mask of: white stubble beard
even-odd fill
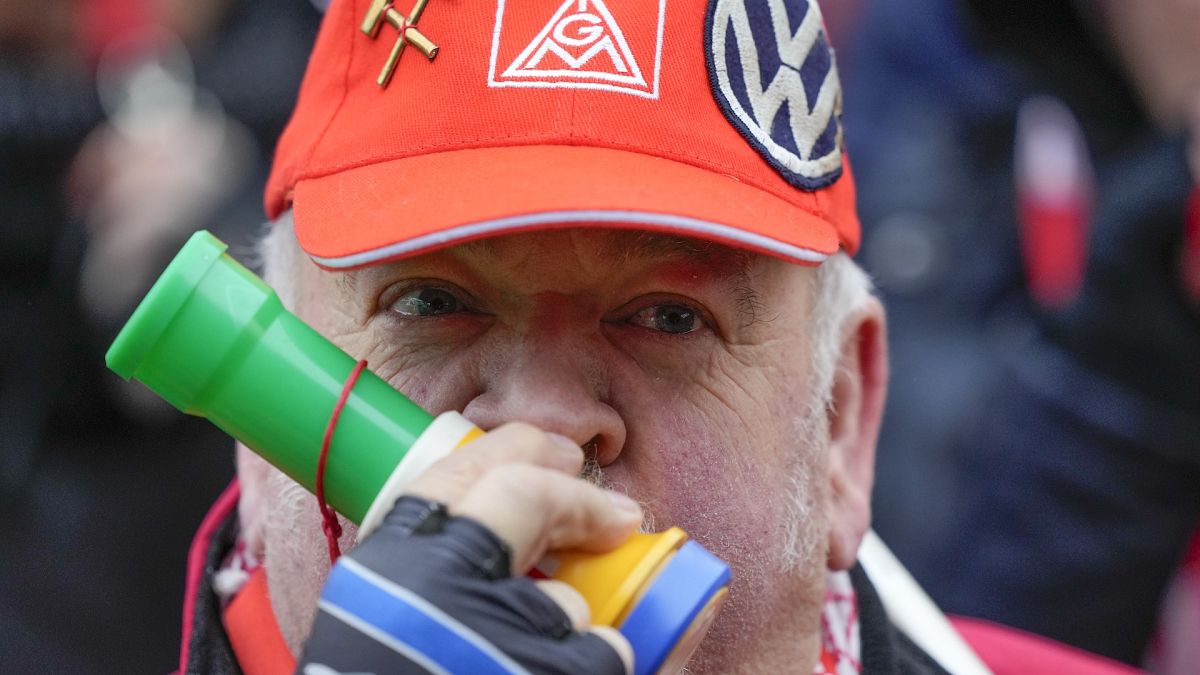
[[[303,487],[278,470],[272,470],[266,481],[269,509],[269,523],[264,532],[265,556],[264,560],[272,604],[282,636],[293,654],[299,655],[310,631],[317,612],[316,603],[331,567],[316,498]],[[349,551],[356,544],[357,526],[339,515],[342,532],[338,542],[342,553]]]

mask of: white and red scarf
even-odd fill
[[[827,588],[821,614],[821,654],[813,670],[813,675],[859,675],[861,671],[861,648],[857,598],[848,573],[844,572],[827,573]]]

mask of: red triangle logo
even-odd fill
[[[585,73],[622,83],[643,86],[646,82],[619,26],[602,0],[566,0],[548,22],[504,73],[505,77],[557,75],[570,77],[574,73]]]
[[[666,2],[659,2],[658,26],[635,25],[638,30],[631,34],[623,30],[620,20],[610,9],[612,2],[619,9],[628,4],[622,0],[564,0],[545,8],[557,7],[543,21],[525,23],[529,29],[541,26],[530,40],[529,33],[504,37],[504,2],[500,6],[489,84],[496,86],[573,87],[625,90],[645,96],[657,97],[657,71],[660,59],[662,11]],[[641,44],[653,35],[658,43]],[[538,20],[535,12],[529,18]],[[526,13],[532,8],[522,8]]]

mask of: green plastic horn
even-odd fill
[[[194,235],[160,277],[116,339],[106,356],[107,365],[124,379],[137,378],[184,413],[206,417],[311,491],[315,488],[316,454],[331,412],[356,361],[285,309],[272,289],[225,253],[226,245],[203,230]],[[360,524],[390,475],[434,418],[369,371],[362,372],[342,412],[328,455],[325,477],[326,500],[350,520]]]

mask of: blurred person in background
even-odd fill
[[[1165,587],[1200,523],[1200,214],[1195,189],[1200,168],[1194,141],[1200,133],[1200,2],[1069,1],[998,3],[981,0],[883,0],[869,3],[848,45],[847,123],[855,154],[865,238],[863,256],[890,308],[893,367],[889,413],[882,433],[876,494],[876,526],[944,608],[1029,629],[1133,664],[1143,661]],[[1174,672],[1195,672],[1194,657]],[[1195,648],[1195,637],[1175,646]],[[1168,673],[1171,656],[1158,663]]]
[[[320,14],[307,0],[6,0],[0,4],[0,309],[6,320],[0,324],[0,505],[10,517],[10,537],[0,549],[0,647],[5,669],[17,672],[128,672],[131,662],[165,669],[172,659],[180,605],[177,591],[188,538],[210,495],[233,474],[223,435],[199,420],[181,419],[131,389],[118,389],[103,367],[103,350],[165,262],[194,228],[209,227],[243,248],[261,219],[261,192],[272,147],[289,113]]]
[[[47,396],[61,376],[54,358],[64,349],[59,320],[71,321],[55,312],[73,297],[81,240],[78,225],[70,219],[63,181],[81,142],[102,114],[83,59],[72,38],[72,4],[16,0],[0,5],[0,256],[0,307],[6,319],[0,330],[0,373],[4,374],[0,395],[0,429],[4,430],[0,455],[0,497],[8,497],[28,475],[29,441],[44,423]]]

